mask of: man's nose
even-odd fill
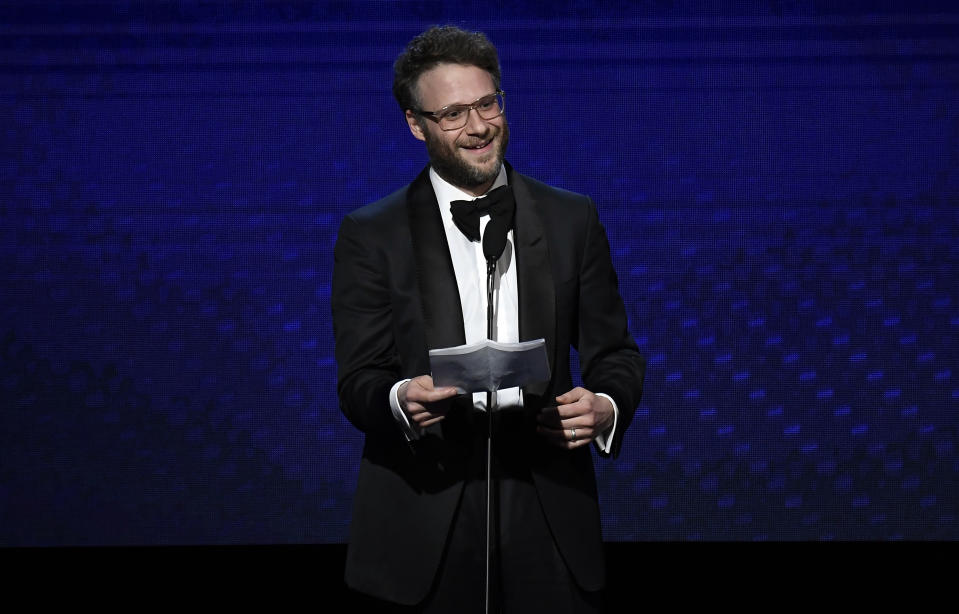
[[[469,134],[484,134],[489,129],[488,122],[480,117],[479,112],[475,109],[470,109],[468,112],[466,129]]]

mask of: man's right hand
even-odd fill
[[[397,398],[401,407],[410,419],[417,427],[422,428],[435,424],[443,419],[451,406],[449,399],[457,395],[457,389],[453,387],[434,388],[432,377],[428,375],[423,375],[414,378],[400,386],[397,392]]]

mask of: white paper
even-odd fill
[[[462,393],[469,393],[500,390],[515,387],[520,387],[549,380],[549,367],[544,338],[516,343],[503,343],[487,340],[460,346],[429,350],[433,382],[435,387],[454,386]]]

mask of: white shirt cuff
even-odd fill
[[[606,431],[598,434],[594,437],[594,441],[599,451],[605,454],[609,454],[611,449],[613,438],[618,420],[618,408],[616,403],[609,395],[602,393],[596,393],[596,396],[604,397],[609,400],[613,408],[614,414],[614,421],[612,426]]]
[[[411,381],[411,379],[404,379],[394,384],[391,389],[389,395],[389,399],[390,405],[394,418],[400,427],[408,442],[419,438],[419,434],[410,422],[406,414],[401,407],[398,397],[398,388],[404,384]]]

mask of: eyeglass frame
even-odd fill
[[[413,108],[411,110],[417,114],[431,119],[437,123],[441,130],[446,131],[458,130],[464,127],[469,123],[469,111],[476,111],[478,116],[486,122],[501,116],[505,113],[505,92],[498,89],[494,93],[482,96],[469,104],[450,104],[436,111],[428,111]],[[443,119],[442,114],[452,107],[463,107],[465,111],[465,120],[462,126],[451,128],[443,128],[440,122]],[[498,97],[502,98],[502,105],[498,114],[489,118],[484,118],[476,107],[482,101],[490,97]]]

